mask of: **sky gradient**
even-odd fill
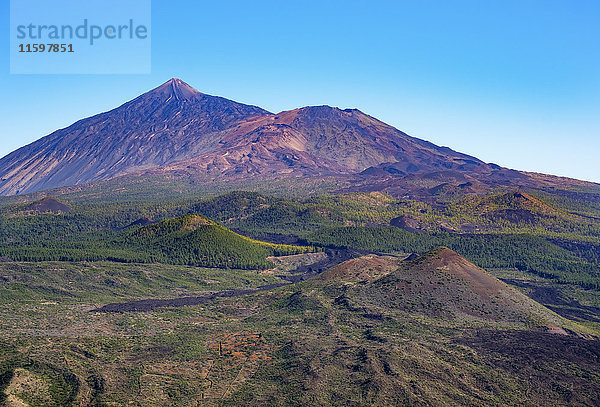
[[[351,1],[257,2],[238,1],[216,2],[173,0],[152,0],[152,74],[138,75],[11,75],[8,68],[9,2],[1,2],[4,41],[0,42],[0,90],[0,156],[82,118],[113,108],[175,76],[201,91],[260,106],[273,112],[309,105],[326,105],[359,109],[415,136],[511,168],[561,175],[600,182],[600,162],[600,2],[594,0],[560,1],[550,0],[382,2]]]

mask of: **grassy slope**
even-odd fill
[[[272,263],[266,258],[273,255],[285,255],[302,253],[312,250],[312,248],[286,245],[280,245],[257,241],[237,234],[201,215],[185,215],[140,228],[129,233],[122,241],[123,245],[128,246],[137,251],[145,251],[159,260],[178,264],[201,265],[254,269],[273,267]]]
[[[45,266],[29,265],[29,271],[16,264],[4,268],[2,275],[12,282],[32,276],[30,298],[19,298],[14,291],[6,291],[1,311],[4,336],[0,340],[0,375],[12,372],[21,379],[29,373],[39,380],[38,387],[54,388],[54,405],[80,405],[121,405],[133,402],[148,405],[286,405],[343,405],[364,406],[405,405],[472,405],[477,406],[594,404],[600,402],[600,372],[597,361],[600,351],[596,342],[533,331],[507,330],[490,318],[478,331],[457,323],[456,319],[428,311],[420,316],[405,308],[390,306],[376,298],[387,277],[375,278],[372,282],[328,280],[326,284],[309,281],[246,297],[220,299],[209,304],[135,314],[98,314],[87,311],[98,301],[131,298],[202,288],[202,283],[186,288],[194,280],[222,280],[220,287],[238,284],[237,278],[250,278],[253,285],[270,278],[243,272],[154,267],[149,270],[144,266],[84,265],[54,263]],[[36,394],[30,386],[13,386],[8,390],[24,399]],[[60,292],[44,289],[63,285]],[[89,285],[96,285],[94,292],[88,292]],[[106,278],[118,282],[117,287]]]

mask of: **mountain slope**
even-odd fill
[[[305,175],[332,175],[357,174],[382,165],[395,175],[419,174],[434,171],[452,169],[462,171],[491,172],[494,168],[473,157],[412,137],[378,120],[355,109],[343,109],[327,106],[312,106],[254,118],[241,123],[222,133],[219,148],[169,166],[164,170],[194,171],[233,178],[249,174],[256,175],[286,174]]]
[[[396,306],[368,299],[381,294],[381,282],[393,277],[404,278],[407,271],[381,257],[354,261],[349,274],[339,269],[322,285],[310,280],[238,297],[231,289],[246,292],[276,277],[248,272],[151,265],[71,264],[56,262],[39,265],[2,263],[0,323],[6,335],[0,339],[0,396],[36,401],[45,395],[47,399],[34,405],[188,405],[225,406],[515,406],[583,406],[600,405],[600,343],[553,329],[506,329],[491,316],[480,324],[462,326],[451,318],[436,318],[432,312],[411,314],[398,300]],[[457,272],[470,265],[443,249],[421,259],[422,275],[427,279],[431,274],[427,267],[449,267],[435,273],[470,282],[479,281],[493,293],[495,285]],[[199,300],[180,308],[146,309],[122,308],[119,314],[107,313],[97,305],[116,302],[159,303],[170,308],[187,300]],[[469,284],[464,290],[482,294],[481,288]],[[468,299],[456,298],[453,304],[468,304]],[[371,281],[379,272],[389,275]],[[414,290],[409,293],[417,301],[419,292]]]
[[[597,404],[597,380],[599,347],[596,340],[586,340],[561,328],[566,321],[490,276],[448,249],[440,248],[412,261],[402,262],[397,259],[369,256],[349,261],[305,282],[281,288],[273,295],[272,304],[243,321],[246,326],[284,336],[279,350],[273,353],[273,363],[264,366],[241,385],[226,405],[260,405],[387,406],[394,405],[423,406],[588,405]],[[590,380],[584,384],[577,378],[585,375]],[[443,292],[450,289],[453,299]],[[574,391],[568,390],[570,382]]]
[[[164,84],[110,111],[81,120],[66,128],[57,131],[11,153],[0,160],[0,194],[9,195],[108,179],[121,174],[152,168],[169,162],[191,156],[212,146],[216,141],[211,135],[230,126],[234,123],[253,116],[265,115],[269,113],[260,108],[201,93],[178,79],[172,79]]]
[[[9,195],[105,180],[118,176],[152,169],[161,172],[181,171],[216,176],[222,180],[251,175],[334,175],[357,174],[371,168],[388,174],[403,175],[451,169],[461,171],[491,172],[494,168],[473,157],[411,137],[392,127],[355,109],[340,109],[327,106],[308,107],[272,114],[260,108],[201,93],[178,79],[173,79],[111,111],[81,120],[66,128],[57,131],[0,159],[0,194]]]

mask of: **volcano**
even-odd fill
[[[17,150],[0,159],[0,195],[12,195],[106,180],[123,175],[149,171],[206,174],[218,180],[241,179],[245,177],[302,176],[349,176],[370,177],[380,183],[392,178],[450,173],[456,178],[472,176],[488,177],[500,174],[503,181],[522,175],[482,161],[474,157],[415,138],[356,109],[343,109],[327,106],[311,106],[273,114],[261,108],[202,93],[179,79],[173,78],[160,86],[110,111],[83,119]]]

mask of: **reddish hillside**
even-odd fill
[[[331,282],[352,282],[371,281],[386,275],[399,268],[400,260],[394,257],[384,257],[371,255],[349,260],[330,269],[311,279],[311,283],[318,285],[325,284]]]
[[[410,315],[420,315],[461,325],[477,323],[519,327],[546,327],[560,333],[565,333],[564,329],[558,327],[572,326],[556,314],[502,282],[448,248],[439,248],[411,260],[402,262],[390,273],[365,285],[355,286],[355,290],[346,295],[354,302],[379,309],[406,312]]]

